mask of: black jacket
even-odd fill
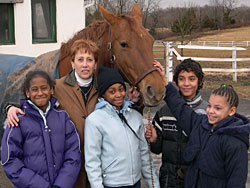
[[[246,183],[248,170],[248,153],[249,143],[250,123],[249,119],[239,114],[236,114],[223,120],[213,129],[211,124],[209,124],[208,119],[206,115],[199,115],[186,105],[185,101],[179,96],[177,91],[171,83],[166,88],[166,95],[165,100],[174,115],[182,127],[189,136],[189,140],[183,158],[191,163],[185,177],[185,187],[188,188],[244,188]]]
[[[180,188],[184,187],[184,172],[188,165],[188,162],[184,161],[183,156],[186,144],[188,140],[187,134],[182,130],[176,119],[172,114],[170,110],[167,105],[164,105],[156,114],[153,120],[153,124],[156,130],[157,134],[157,139],[155,143],[151,143],[151,152],[158,154],[162,153],[162,164],[160,170],[160,174],[159,178],[160,180],[161,188]],[[207,106],[207,102],[202,99],[199,92],[192,100],[186,100],[187,105],[191,107],[198,113],[206,114],[205,110]],[[183,176],[181,178],[179,174],[183,172]]]

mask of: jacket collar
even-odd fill
[[[250,133],[250,120],[246,117],[237,113],[235,115],[228,117],[220,122],[217,126],[215,126],[213,130],[214,134],[219,134],[230,135],[237,138],[246,144],[247,148],[249,147],[249,136],[248,136]],[[202,122],[203,129],[204,128],[208,130],[211,130],[212,126],[208,121],[208,119],[206,115]]]
[[[24,109],[26,111],[30,111],[31,113],[35,111],[33,110],[35,110],[40,113],[40,109],[33,103],[30,100],[26,99],[22,99],[20,100],[21,108]],[[50,99],[48,108],[46,110],[46,114],[47,114],[49,110],[55,107],[58,107],[59,103],[58,103],[56,98],[52,97]]]
[[[214,130],[218,130],[219,133],[232,134],[242,133],[249,134],[250,132],[250,120],[244,116],[240,114],[236,113],[236,114],[227,118],[219,123],[214,129]]]
[[[119,113],[116,108],[116,107],[112,105],[103,98],[99,98],[98,100],[100,101],[96,104],[95,110],[99,109],[104,107],[104,106],[115,111],[115,112]],[[123,105],[120,111],[120,113],[124,113],[126,111],[130,109],[130,105],[134,103],[128,100],[124,100]]]
[[[250,124],[250,120],[244,116],[236,113],[236,114],[224,120],[227,121],[224,123],[228,123],[228,126],[224,126],[218,129],[217,134],[223,134],[230,135],[240,140],[244,143],[246,144],[247,148],[249,148],[249,142]],[[216,125],[215,129],[217,127]]]
[[[74,69],[68,73],[65,78],[64,82],[73,87],[77,83],[75,75],[75,71]],[[96,82],[94,74],[93,75],[93,80],[92,82],[95,89],[97,89],[97,82]]]
[[[71,71],[67,74],[65,79],[64,82],[71,86],[74,86],[76,82],[75,73],[75,71],[73,70]]]
[[[200,92],[198,92],[196,96],[194,98],[190,99],[185,99],[186,102],[188,106],[194,107],[193,108],[197,106],[201,103],[202,99]]]
[[[232,127],[236,127],[239,128],[241,124],[242,125],[249,124],[250,127],[250,120],[244,116],[241,115],[237,113],[235,115],[231,116],[230,116],[226,118],[220,122],[214,127],[213,132],[223,133],[229,131],[224,131],[227,130],[232,130]],[[212,124],[209,123],[207,115],[203,117],[202,124],[202,125],[204,129],[210,130],[212,128]]]
[[[49,101],[48,107],[46,109],[45,113],[32,102],[33,101],[28,100],[27,102],[39,112],[41,116],[46,116],[51,107],[51,102]]]

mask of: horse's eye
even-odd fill
[[[128,48],[128,44],[124,42],[120,43],[120,45],[124,48]]]

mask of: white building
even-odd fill
[[[92,0],[85,1],[83,0],[0,0],[0,10],[1,14],[0,19],[0,54],[12,54],[35,57],[43,53],[60,48],[61,43],[66,41],[73,36],[75,32],[79,31],[85,27],[85,9],[88,7],[94,5]]]

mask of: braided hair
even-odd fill
[[[212,92],[212,94],[221,96],[225,97],[230,106],[231,107],[235,107],[237,108],[239,101],[238,95],[231,85],[222,84],[220,88],[216,89]]]

